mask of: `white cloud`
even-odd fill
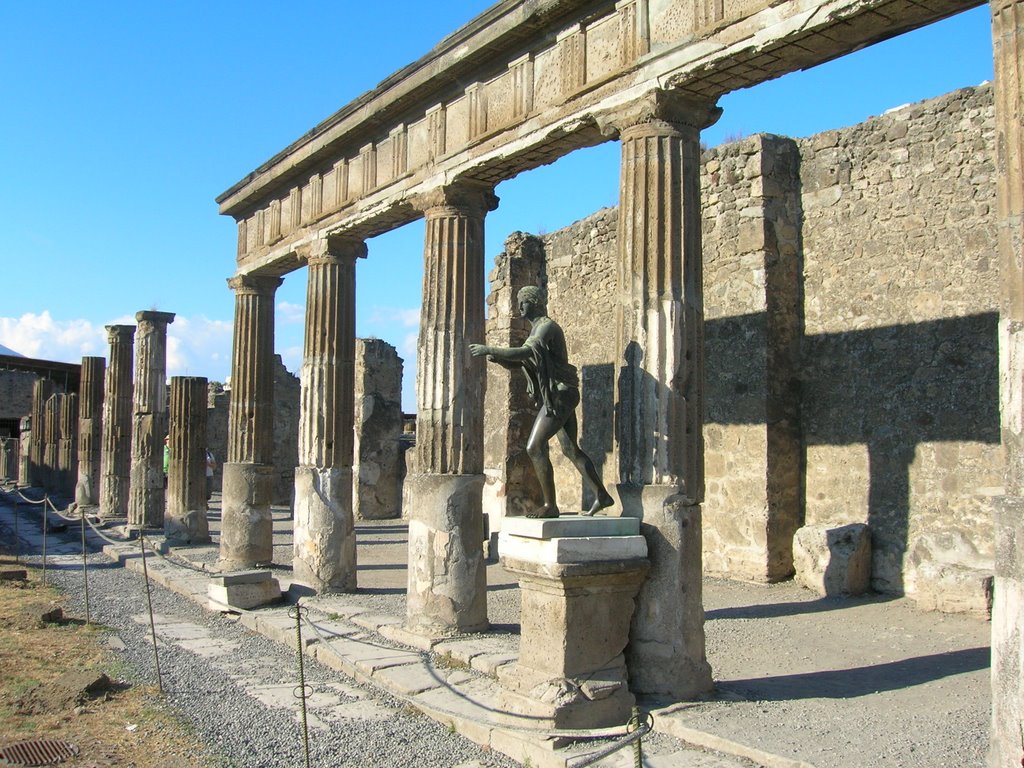
[[[277,303],[278,316],[282,322],[291,324],[298,323],[303,323],[305,319],[305,306],[285,301],[281,301]]]
[[[80,362],[81,356],[103,356],[107,345],[105,332],[103,328],[83,319],[64,321],[55,321],[47,309],[40,314],[27,313],[18,318],[0,317],[0,343],[28,357],[65,362]]]
[[[400,356],[407,361],[415,361],[417,351],[418,333],[409,333],[403,337],[399,350]],[[408,367],[409,362],[405,363]]]
[[[372,324],[383,323],[392,323],[396,322],[405,327],[409,327],[418,326],[420,321],[420,308],[400,308],[381,306],[374,306],[371,311],[369,321]]]

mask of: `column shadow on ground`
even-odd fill
[[[872,595],[861,597],[847,597],[825,598],[809,601],[794,601],[782,603],[760,604],[713,609],[705,612],[705,620],[719,620],[765,618],[774,618],[855,608],[864,605],[886,603],[900,598],[890,595]]]

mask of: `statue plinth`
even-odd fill
[[[507,518],[500,536],[501,565],[519,578],[522,596],[520,654],[516,664],[499,669],[500,707],[532,719],[537,726],[556,728],[598,728],[626,724],[635,700],[629,691],[623,652],[627,644],[635,597],[649,569],[646,540],[639,533],[639,520],[632,518],[565,516],[554,519]]]

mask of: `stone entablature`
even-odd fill
[[[378,88],[351,103],[220,196],[221,211],[238,221],[238,272],[283,274],[301,266],[294,255],[297,247],[339,232],[364,239],[421,217],[408,198],[443,187],[459,177],[494,184],[580,148],[613,138],[614,129],[601,128],[607,116],[649,92],[669,86],[710,105],[724,93],[841,55],[869,43],[967,8],[974,4],[951,0],[931,4],[838,1],[813,4],[751,0],[723,3],[700,0],[624,0],[595,3],[582,0],[509,1],[500,3],[440,43],[430,54],[384,81]]]

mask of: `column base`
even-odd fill
[[[324,468],[302,466],[295,469],[293,579],[316,592],[353,592],[357,586],[357,559],[352,507],[352,469]]]
[[[486,566],[483,555],[483,517],[481,507],[483,475],[438,475],[420,474],[407,479],[408,498],[414,500],[409,515],[409,556],[406,629],[430,637],[442,637],[465,633],[485,631],[488,627],[486,597]]]
[[[210,543],[211,539],[208,526],[207,511],[205,507],[185,511],[181,513],[166,513],[164,524],[164,534],[170,544],[203,544]]]
[[[631,628],[627,659],[632,690],[636,693],[667,696],[675,700],[691,699],[713,689],[712,673],[705,654],[704,612],[702,601],[702,566],[701,507],[688,502],[674,486],[619,486],[619,493],[625,515],[640,517],[641,533],[647,540],[651,571],[637,598],[637,608]]]
[[[222,525],[220,539],[220,556],[218,567],[223,571],[244,569],[259,565],[269,565],[273,558],[273,538],[272,519],[270,507],[274,470],[272,466],[247,463],[223,463]]]

